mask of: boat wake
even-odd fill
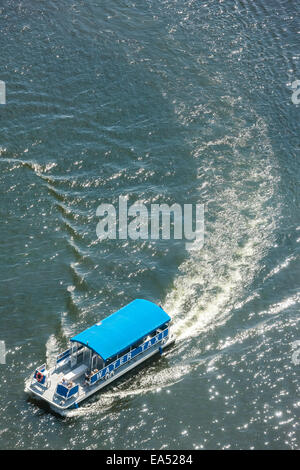
[[[261,118],[256,123],[246,131],[242,128],[235,139],[231,139],[231,150],[239,164],[232,167],[228,182],[223,191],[218,190],[218,174],[213,175],[209,192],[211,197],[206,206],[205,241],[202,249],[198,249],[196,240],[190,256],[180,267],[180,274],[175,281],[173,288],[167,295],[163,306],[166,311],[171,313],[174,323],[173,330],[178,341],[197,336],[201,331],[214,328],[228,319],[236,303],[240,302],[246,287],[250,285],[261,268],[261,261],[270,246],[274,244],[274,232],[280,209],[273,204],[273,198],[279,180],[273,167],[274,157],[267,135],[267,127]],[[200,157],[204,167],[209,168],[210,158],[204,153],[229,141],[227,137],[223,141],[209,142],[195,151],[195,159]],[[250,146],[250,152],[245,154],[239,150]],[[199,178],[204,181],[205,169]],[[215,184],[217,191],[212,190]],[[214,196],[212,201],[211,195],[212,191]]]
[[[131,385],[128,384],[128,380],[126,380],[126,389],[124,384],[115,387],[111,390],[103,391],[92,398],[92,402],[83,404],[78,409],[66,410],[63,412],[63,416],[68,417],[73,417],[87,414],[91,412],[101,414],[105,413],[113,408],[119,400],[125,400],[126,402],[135,396],[142,396],[151,393],[160,393],[163,389],[167,389],[167,392],[171,392],[168,388],[181,381],[184,376],[188,373],[191,367],[190,365],[182,365],[171,368],[165,368],[159,372],[155,371],[152,373],[145,375],[142,373],[135,374],[134,379],[135,384]],[[136,382],[140,382],[138,386]]]
[[[163,303],[163,309],[171,315],[173,322],[172,330],[177,343],[166,356],[166,360],[161,371],[156,367],[150,367],[145,373],[136,375],[136,380],[127,382],[107,392],[102,392],[93,403],[84,405],[78,409],[66,411],[68,417],[96,411],[103,412],[114,406],[118,400],[157,391],[164,389],[183,379],[195,364],[201,364],[200,349],[195,343],[198,335],[225,323],[230,318],[235,307],[246,301],[247,290],[261,269],[261,261],[274,241],[274,231],[281,208],[275,205],[274,196],[278,183],[278,178],[274,163],[275,159],[267,134],[267,126],[261,118],[257,117],[252,125],[245,127],[245,122],[238,119],[233,119],[234,135],[202,143],[193,150],[193,157],[199,165],[198,176],[199,195],[205,204],[205,238],[203,248],[195,241],[186,259],[179,268],[179,274],[175,280]],[[232,155],[232,165],[222,156],[226,147],[226,155]],[[194,341],[192,348],[189,341]]]

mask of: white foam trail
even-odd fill
[[[204,245],[202,249],[196,245],[200,242],[195,241],[188,258],[180,268],[181,273],[174,282],[174,287],[167,295],[164,308],[173,318],[173,332],[179,341],[198,335],[201,330],[206,330],[226,321],[236,304],[241,301],[245,287],[251,283],[260,268],[260,261],[273,241],[273,235],[279,208],[273,207],[271,199],[276,189],[278,180],[274,173],[272,166],[273,154],[268,142],[266,126],[261,119],[249,129],[242,129],[237,137],[225,137],[226,144],[230,145],[237,161],[239,161],[239,146],[252,145],[251,161],[231,169],[232,184],[222,191],[213,191],[214,180],[209,183],[209,192],[213,194],[213,206],[219,208],[214,221],[206,224]],[[180,348],[181,357],[185,357],[183,364],[164,369],[161,373],[149,371],[135,381],[133,389],[127,382],[126,390],[115,390],[107,393],[103,392],[97,402],[70,412],[72,417],[84,413],[105,411],[118,399],[155,391],[161,388],[167,387],[180,380],[191,370],[192,361],[187,360],[189,355],[194,359],[195,349],[189,349],[189,353],[183,356],[182,341]],[[264,141],[264,160],[257,154],[255,135],[258,131],[259,136],[258,141]],[[201,153],[221,142],[211,142],[197,149],[195,153],[196,159]],[[248,180],[250,188],[243,188],[243,180]],[[255,190],[251,191],[251,184],[256,184]],[[199,188],[206,189],[207,181]],[[210,203],[205,209],[210,212]],[[207,166],[211,163],[208,156]],[[176,355],[174,347],[172,351]]]
[[[60,353],[58,343],[54,334],[52,334],[48,339],[47,343],[46,344],[46,354],[47,364],[49,368],[53,367],[55,364],[57,355]]]
[[[243,295],[245,287],[251,283],[260,268],[261,260],[274,240],[274,230],[280,206],[274,206],[272,199],[278,183],[278,177],[273,167],[274,156],[267,135],[267,128],[263,120],[259,119],[253,126],[247,128],[237,119],[236,126],[240,126],[240,131],[235,130],[235,136],[229,136],[200,145],[194,152],[195,159],[201,157],[201,173],[199,177],[199,198],[203,190],[210,198],[206,206],[207,213],[212,216],[212,221],[205,224],[205,240],[203,248],[199,250],[199,242],[195,241],[187,259],[180,267],[180,274],[175,280],[173,289],[169,292],[164,303],[164,308],[173,318],[173,331],[180,342],[180,356],[186,362],[167,368],[160,372],[148,370],[146,374],[138,375],[133,385],[126,383],[126,389],[101,392],[95,403],[82,405],[79,409],[67,411],[66,416],[76,416],[93,412],[101,413],[110,408],[117,399],[153,392],[169,386],[182,379],[191,369],[196,352],[188,346],[188,342],[181,341],[198,335],[200,331],[206,330],[226,321],[236,305],[244,302]],[[229,145],[234,158],[228,186],[224,188],[224,176],[216,174],[214,166],[218,157],[210,158],[210,154],[217,145]],[[251,148],[250,155],[240,150],[246,146]],[[176,349],[172,348],[172,357],[176,356]],[[222,182],[221,191],[218,190],[220,179]],[[187,344],[188,352],[181,349]],[[210,177],[205,173],[210,169]],[[220,171],[225,171],[227,164]],[[187,360],[190,355],[192,360]]]
[[[216,219],[213,223],[206,223],[204,247],[197,251],[197,240],[189,257],[180,268],[181,273],[175,281],[173,290],[167,294],[164,308],[174,319],[173,331],[179,340],[198,335],[200,331],[224,322],[230,313],[234,304],[241,296],[246,286],[250,284],[260,267],[260,260],[272,244],[278,209],[272,206],[271,199],[277,186],[278,178],[274,176],[272,164],[273,152],[268,142],[266,124],[261,120],[246,131],[242,129],[238,137],[223,138],[230,145],[238,163],[231,171],[231,184],[221,192],[216,191],[212,203],[207,204],[206,213],[210,212],[210,206],[218,207],[218,212],[213,214]],[[239,146],[252,145],[251,161],[243,163],[239,157]],[[256,154],[256,141],[255,136],[258,132],[260,142],[264,141],[264,159]],[[202,163],[206,165],[202,153],[215,143],[210,142],[195,152],[195,157],[202,155]],[[243,181],[248,181],[248,187],[243,187]],[[251,184],[258,188],[251,191]],[[216,146],[221,142],[215,141]],[[211,161],[207,159],[207,166]]]
[[[278,303],[271,305],[268,309],[268,310],[260,312],[259,315],[273,314],[271,315],[277,314],[283,311],[292,306],[300,303],[300,293],[298,293],[293,296],[289,297]]]
[[[297,258],[297,256],[296,255],[292,255],[288,257],[282,263],[278,265],[265,276],[264,281],[270,278],[282,270],[288,267],[291,262],[296,260]]]

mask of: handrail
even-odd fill
[[[62,361],[68,357],[72,354],[72,347],[70,347],[70,348],[64,351],[57,355],[56,360],[56,364],[60,363]],[[76,351],[73,352],[76,353],[78,356],[79,351],[85,347],[83,345],[79,345]]]
[[[56,358],[56,364],[57,364],[66,358],[69,357],[71,349],[71,348],[68,349],[59,354],[58,355]]]

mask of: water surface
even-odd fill
[[[0,448],[101,449],[299,449],[296,424],[299,417],[299,367],[292,362],[293,342],[299,339],[299,250],[300,232],[299,209],[299,107],[291,102],[293,80],[299,79],[299,2],[189,0],[105,1],[90,0],[33,2],[29,0],[2,0],[0,10],[0,79],[7,83],[7,104],[0,107],[0,209],[2,228],[0,235],[0,338],[7,342],[7,365],[1,365],[0,402]],[[66,347],[68,338],[138,297],[161,303],[174,320],[177,343],[167,354],[96,396],[63,419],[38,406],[24,395],[24,381],[35,366],[47,360],[52,364],[57,353]],[[130,202],[159,203],[205,203],[205,244],[201,250],[197,241],[188,253],[184,241],[98,241],[96,234],[96,207],[103,202],[117,203],[119,195],[128,196]]]

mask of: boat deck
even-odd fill
[[[84,375],[88,368],[88,364],[83,364],[74,366],[71,370],[69,364],[65,364],[65,365],[59,368],[53,369],[49,371],[49,386],[46,384],[43,385],[34,380],[28,387],[34,394],[39,396],[51,404],[53,404],[59,407],[66,408],[70,407],[74,403],[78,400],[80,396],[85,397],[86,388],[89,386],[84,385]],[[79,385],[79,394],[71,398],[66,401],[61,397],[55,394],[56,389],[58,384],[62,381],[63,377],[67,380],[72,381],[74,385]]]

